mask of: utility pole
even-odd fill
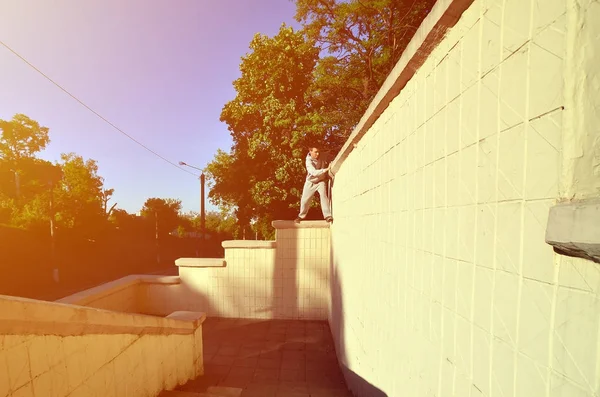
[[[160,265],[160,254],[159,239],[159,235],[158,220],[157,211],[155,211],[155,230],[156,250],[156,257],[157,265]]]
[[[188,164],[182,161],[179,161],[179,165],[189,167],[200,171],[201,173],[199,178],[200,180],[200,229],[201,229],[199,257],[203,257],[205,243],[206,239],[205,216],[205,177],[204,173],[202,169]]]
[[[201,173],[200,177],[201,189],[201,200],[200,204],[201,210],[201,230],[204,235],[205,231],[205,177],[204,173]]]
[[[200,197],[200,206],[201,226],[200,224],[201,230],[201,238],[200,257],[204,257],[206,252],[205,248],[206,240],[205,216],[205,176],[203,172],[201,172],[200,179],[200,188],[201,192]]]
[[[51,262],[51,267],[54,273],[54,279],[57,284],[60,280],[59,270],[57,266],[56,255],[55,232],[55,217],[54,202],[53,189],[54,185],[53,181],[49,181],[50,189],[50,198],[49,202],[50,212],[50,226],[51,248],[51,254],[50,258]]]

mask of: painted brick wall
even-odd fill
[[[332,265],[331,277],[332,299],[331,325],[340,359],[358,395],[377,395],[375,388],[389,396],[531,397],[546,396],[597,396],[600,391],[600,265],[556,255],[544,241],[548,210],[559,198],[564,95],[566,39],[569,10],[576,2],[569,0],[476,0],[468,9],[339,167],[333,188]]]
[[[306,222],[299,226],[288,226],[277,229],[276,248],[243,248],[244,241],[240,242],[240,248],[226,247],[225,252],[226,267],[179,267],[179,274],[187,293],[186,298],[181,300],[186,310],[203,311],[209,316],[241,318],[327,320],[330,300],[329,285],[329,226],[317,227],[311,222]]]

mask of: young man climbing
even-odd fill
[[[318,147],[311,147],[305,161],[307,174],[303,189],[300,206],[300,213],[294,222],[299,223],[307,216],[310,206],[311,200],[317,191],[319,194],[323,216],[326,221],[330,223],[333,221],[332,217],[326,183],[330,166],[325,167],[325,162],[321,160]]]

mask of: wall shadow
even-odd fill
[[[331,301],[330,326],[333,337],[335,349],[340,367],[348,388],[356,397],[387,397],[387,394],[363,378],[347,366],[347,358],[348,352],[345,343],[344,307],[341,282],[339,273],[337,271],[339,265],[334,254],[334,249],[333,238],[330,238],[330,279]]]
[[[281,229],[276,231],[277,234],[283,233],[283,236],[276,235],[277,247],[275,255],[272,283],[272,300],[271,305],[273,318],[287,318],[292,319],[299,316],[299,301],[297,273],[298,242],[299,228]]]
[[[179,294],[184,298],[178,302],[174,300],[173,304],[176,310],[182,310],[204,312],[207,317],[219,317],[219,313],[212,304],[210,299],[205,292],[182,281]]]

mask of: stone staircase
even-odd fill
[[[242,389],[238,388],[226,387],[209,387],[206,392],[177,391],[163,391],[158,397],[239,397],[242,393]]]

